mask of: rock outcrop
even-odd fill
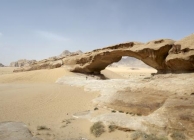
[[[5,66],[1,63],[0,62],[0,67],[4,67]]]
[[[193,72],[194,70],[194,34],[191,35],[179,41],[175,42],[173,46],[170,50],[168,55],[165,61],[166,61],[166,64],[171,71],[180,71],[180,72],[184,71]]]
[[[4,122],[0,123],[0,140],[41,140],[41,139],[34,137],[28,129],[26,125],[22,123],[16,122]]]
[[[35,63],[37,61],[35,60],[30,60],[22,59],[15,62],[12,62],[10,63],[10,67],[21,67],[28,66]]]
[[[46,68],[52,68],[59,67],[63,65],[69,65],[72,67],[71,71],[75,72],[99,74],[101,70],[105,69],[109,65],[113,63],[121,60],[122,56],[128,56],[136,58],[140,60],[149,66],[155,69],[160,73],[164,73],[171,72],[175,73],[178,72],[194,72],[194,34],[176,42],[170,39],[163,39],[151,41],[147,43],[131,42],[119,44],[112,46],[96,50],[82,54],[75,54],[67,55],[63,57],[58,57],[50,59],[40,61],[31,65],[27,68],[22,68],[15,70],[15,72],[22,71],[30,70],[34,70]],[[54,61],[60,62],[57,60],[61,60],[60,63],[55,66],[53,66]]]
[[[91,52],[87,53],[80,59],[76,62],[76,66],[72,69],[72,71],[77,72],[96,73],[100,73],[100,71],[106,68],[106,67],[114,62],[119,62],[117,61],[121,60],[122,56],[127,56],[134,57],[142,61],[146,64],[156,69],[160,72],[164,72],[168,69],[165,63],[165,59],[168,54],[168,51],[171,49],[174,42],[173,40],[166,39],[164,40],[160,40],[148,42],[147,44],[132,42],[120,44],[101,49],[95,50]]]
[[[50,57],[50,58],[39,61],[34,62],[29,65],[26,65],[18,68],[13,71],[15,72],[28,71],[44,69],[51,69],[60,67],[65,64],[66,65],[75,65],[75,63],[77,59],[73,59],[76,58],[78,58],[76,57],[82,54],[82,51],[70,52],[66,50],[62,53],[62,54],[58,56]]]
[[[158,134],[169,134],[172,132],[182,132],[194,139],[194,85],[193,87],[194,79],[194,73],[174,74],[160,74],[153,76],[146,76],[139,75],[139,76],[131,74],[129,79],[118,79],[100,80],[96,80],[92,75],[87,78],[83,74],[62,77],[57,80],[56,83],[61,84],[69,85],[74,87],[84,87],[84,89],[88,91],[98,92],[101,94],[96,98],[92,100],[98,107],[102,107],[106,106],[109,110],[107,112],[98,114],[97,116],[93,118],[91,116],[91,121],[96,122],[101,121],[108,125],[113,124],[122,128],[128,128],[129,130],[133,130],[142,131],[147,133]],[[111,108],[113,112],[117,111],[117,113],[112,113],[110,110]]]

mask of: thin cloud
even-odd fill
[[[63,36],[53,33],[45,31],[36,31],[37,35],[41,37],[49,40],[56,41],[64,42],[69,41],[69,38],[67,38]]]
[[[3,35],[0,31],[0,37],[3,36]]]

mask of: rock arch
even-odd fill
[[[108,47],[102,49],[98,49],[91,52],[85,53],[85,54],[81,56],[81,58],[76,61],[76,65],[75,66],[71,71],[75,72],[90,73],[100,73],[100,71],[104,69],[109,65],[115,62],[116,62],[120,61],[123,56],[126,56],[133,57],[142,61],[146,64],[154,68],[160,72],[165,72],[168,70],[168,66],[166,65],[165,60],[167,56],[169,51],[172,47],[174,43],[174,41],[169,39],[164,39],[166,40],[158,40],[149,42],[146,44],[141,43],[137,42],[132,42],[120,44]]]

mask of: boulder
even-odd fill
[[[0,125],[0,140],[40,140],[42,139],[33,136],[30,131],[25,124],[17,122],[1,122]]]

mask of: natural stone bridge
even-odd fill
[[[125,43],[116,45],[101,49],[95,50],[91,52],[87,53],[81,58],[77,60],[76,65],[76,66],[71,70],[75,72],[98,73],[112,63],[120,61],[123,56],[127,56],[136,58],[142,61],[146,64],[158,70],[159,71],[164,71],[167,69],[167,65],[165,63],[165,59],[168,54],[168,51],[171,49],[174,42],[173,40],[158,40],[160,41],[155,41],[145,44],[134,42]]]
[[[123,56],[127,56],[134,57],[142,61],[146,64],[158,70],[158,73],[163,73],[170,72],[174,73],[179,72],[194,72],[194,34],[193,34],[181,40],[176,42],[172,40],[168,39],[163,39],[159,40],[151,41],[145,44],[144,43],[134,42],[124,43],[96,50],[79,55],[67,56],[62,58],[50,59],[46,59],[35,63],[27,67],[20,68],[15,70],[15,72],[21,71],[25,71],[41,69],[61,67],[63,65],[69,65],[73,68],[70,70],[74,72],[89,73],[94,73],[98,74],[102,70],[106,68],[109,65],[120,60]]]

